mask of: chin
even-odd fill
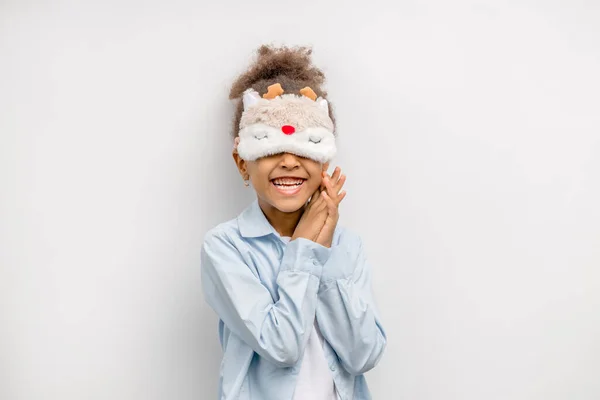
[[[295,212],[302,208],[306,204],[307,200],[288,198],[290,199],[282,199],[274,200],[272,204],[277,209],[282,212],[290,213]]]

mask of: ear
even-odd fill
[[[244,92],[242,100],[243,102],[244,110],[245,110],[254,105],[260,100],[260,96],[259,95],[254,89],[250,88]]]
[[[243,179],[248,179],[249,177],[247,165],[246,161],[241,158],[237,151],[238,150],[233,149],[232,156],[235,162],[239,172]]]
[[[327,171],[329,167],[330,163],[329,160],[328,162],[324,163],[322,167],[322,171]]]
[[[316,101],[316,102],[320,107],[326,114],[329,114],[329,106],[327,100],[319,97]]]

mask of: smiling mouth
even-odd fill
[[[301,178],[278,178],[271,180],[271,183],[279,193],[286,195],[293,195],[298,193],[301,189],[306,180]]]

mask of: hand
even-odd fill
[[[314,192],[303,213],[295,229],[290,241],[300,237],[308,239],[315,242],[328,217],[327,204],[321,195],[322,185]]]
[[[336,167],[332,176],[330,177],[325,170],[323,173],[323,181],[322,186],[323,190],[320,196],[326,204],[327,213],[327,217],[324,224],[317,237],[316,242],[326,247],[331,247],[333,238],[333,234],[339,218],[338,208],[340,203],[346,196],[346,191],[340,191],[342,188],[346,180],[346,176],[342,174],[340,168]]]

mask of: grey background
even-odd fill
[[[4,400],[93,399],[215,399],[220,356],[215,315],[203,303],[199,279],[199,252],[203,234],[212,226],[236,215],[254,196],[244,187],[230,156],[228,87],[260,43],[314,44],[314,61],[327,72],[330,97],[338,113],[340,156],[335,160],[348,174],[348,195],[341,208],[341,223],[362,234],[374,269],[374,288],[390,340],[385,357],[367,377],[375,399],[443,400],[594,400],[600,398],[600,96],[600,7],[592,1],[408,1],[404,2],[280,1],[71,1],[33,2],[0,1],[0,398]]]

